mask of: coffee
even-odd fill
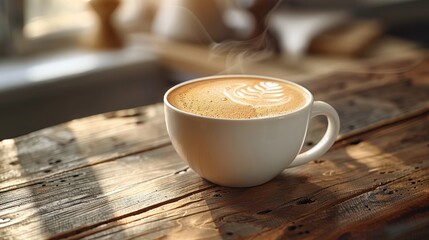
[[[335,141],[339,131],[340,123],[338,115],[334,108],[328,104],[320,101],[314,101],[311,92],[293,83],[266,77],[242,75],[226,75],[197,79],[171,88],[164,96],[164,103],[165,121],[171,142],[178,153],[196,173],[207,180],[220,185],[232,187],[248,187],[262,184],[279,175],[285,168],[297,166],[316,160],[326,153]],[[300,153],[310,123],[310,119],[323,114],[327,119],[328,127],[321,141],[317,143],[308,151]]]
[[[227,119],[249,119],[269,117],[281,115],[295,111],[303,107],[308,100],[306,93],[296,86],[285,82],[267,79],[236,77],[238,78],[230,78],[212,79],[186,84],[173,90],[167,97],[168,102],[180,110],[202,116]]]

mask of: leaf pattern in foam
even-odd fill
[[[235,102],[239,104],[255,106],[270,106],[284,104],[290,101],[290,97],[286,95],[284,90],[282,86],[274,82],[265,81],[253,85],[243,84],[225,89],[224,93],[226,97]]]

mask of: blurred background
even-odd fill
[[[374,62],[423,55],[429,44],[429,1],[421,0],[258,0],[97,0],[0,0],[0,139],[14,137],[49,126],[85,116],[160,102],[165,89],[177,83],[196,77],[217,74],[256,74],[283,78],[298,82],[319,77],[337,71],[355,72],[359,74],[369,74],[368,65]]]

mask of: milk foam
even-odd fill
[[[246,105],[250,105],[255,107],[268,106],[272,106],[284,104],[290,101],[292,97],[285,93],[285,89],[279,84],[275,82],[267,81],[263,81],[256,84],[249,84],[243,83],[235,87],[225,87],[224,93],[229,99],[239,104]]]
[[[203,116],[216,118],[239,119],[247,119],[269,117],[289,113],[297,110],[303,106],[308,101],[306,95],[302,90],[295,86],[286,82],[266,80],[268,79],[232,77],[230,78],[223,78],[200,81],[186,84],[173,90],[167,97],[168,102],[179,109],[184,111]]]

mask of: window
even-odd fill
[[[56,48],[76,43],[76,39],[80,37],[80,32],[85,29],[89,28],[93,25],[95,18],[93,11],[88,5],[87,0],[0,0],[0,57],[4,56],[43,50],[47,48]],[[122,0],[119,8],[115,15],[115,21],[127,20],[127,17],[138,15],[138,11],[140,7],[146,0]]]
[[[25,25],[24,26],[24,37],[30,39],[56,34],[61,34],[75,32],[89,26],[92,20],[92,14],[87,6],[86,0],[26,0],[24,6]]]

